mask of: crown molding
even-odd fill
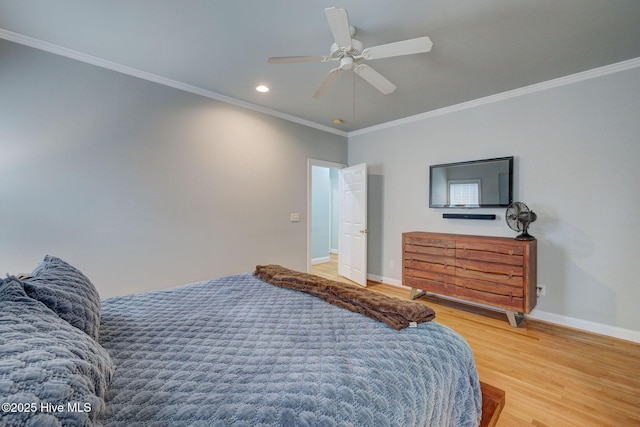
[[[354,131],[348,133],[348,137],[356,136],[427,119],[467,109],[502,101],[517,97],[592,79],[640,67],[640,58],[632,59],[585,71],[543,82],[469,101],[392,121]]]
[[[275,117],[337,135],[347,137],[347,132],[295,116],[277,111],[201,88],[157,75],[98,57],[90,55],[34,38],[0,28],[0,38],[13,42],[72,59],[142,79],[215,100]]]
[[[247,109],[344,137],[352,137],[423,120],[463,110],[493,103],[583,81],[640,67],[640,58],[636,58],[585,71],[543,82],[434,110],[350,132],[344,131],[295,116],[243,101],[201,88],[157,75],[98,57],[90,55],[4,29],[0,27],[0,38],[79,61],[163,85]]]

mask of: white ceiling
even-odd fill
[[[149,73],[152,79],[175,82],[221,99],[232,99],[260,109],[349,132],[619,62],[640,57],[640,0],[373,0],[365,1],[235,0],[0,0],[0,37],[96,63],[103,59],[106,66]],[[428,35],[434,43],[431,53],[375,60],[367,63],[398,86],[391,95],[383,95],[351,72],[343,72],[329,92],[322,99],[311,99],[312,94],[335,63],[266,64],[269,56],[328,55],[333,38],[324,13],[324,7],[339,6],[348,11],[351,24],[357,28],[356,37],[367,47]],[[266,83],[272,91],[261,95],[253,89],[259,83]],[[344,124],[332,125],[333,118],[342,118]]]

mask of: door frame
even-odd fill
[[[333,162],[309,158],[307,160],[307,256],[306,264],[307,264],[306,272],[311,274],[312,238],[311,226],[312,222],[311,202],[312,194],[312,167],[316,166],[335,169],[342,169],[348,166],[347,164]]]

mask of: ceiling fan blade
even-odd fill
[[[325,56],[288,56],[286,57],[271,57],[266,61],[270,64],[295,63],[312,62],[325,62],[331,59]]]
[[[432,48],[433,44],[429,37],[425,37],[427,36],[376,46],[364,49],[361,56],[366,60],[385,58],[397,56],[429,52]]]
[[[395,85],[368,65],[364,64],[359,64],[353,69],[357,74],[385,95],[392,93],[396,89]]]
[[[318,98],[322,97],[333,84],[342,70],[339,68],[333,68],[325,78],[320,85],[316,90],[312,96],[314,98]]]
[[[338,47],[348,49],[346,50],[351,50],[352,46],[351,37],[351,28],[346,10],[334,7],[325,8],[325,13],[335,41]]]

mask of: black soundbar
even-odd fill
[[[471,214],[463,213],[465,214],[449,213],[443,213],[443,219],[467,219],[490,220],[496,220],[496,214]]]

